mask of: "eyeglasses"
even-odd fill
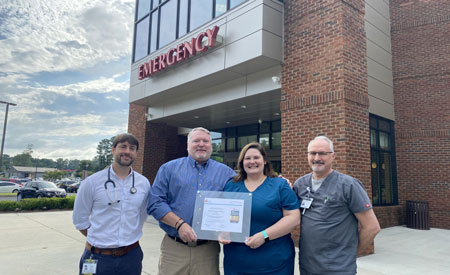
[[[318,154],[319,156],[324,157],[322,156],[327,156],[327,155],[335,152],[317,152],[311,151],[313,152],[309,152],[307,153],[311,156],[314,156]]]

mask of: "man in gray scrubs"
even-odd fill
[[[295,182],[293,187],[301,202],[301,226],[299,246],[300,275],[336,274],[343,275],[355,275],[357,270],[356,259],[358,250],[363,249],[372,243],[376,235],[380,231],[380,227],[372,208],[370,200],[361,182],[353,177],[346,175],[332,169],[332,165],[335,155],[332,141],[324,136],[319,136],[310,141],[308,148],[308,162],[313,172],[300,178]],[[358,221],[362,225],[358,233]]]

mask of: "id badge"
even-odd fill
[[[90,258],[91,259],[87,259],[83,262],[82,269],[82,274],[88,275],[92,275],[96,273],[97,264],[97,260]]]
[[[302,204],[301,202],[300,208],[303,208],[302,214],[304,215],[306,210],[310,208],[313,200],[313,198],[308,198],[310,197],[302,199]]]
[[[312,204],[313,198],[304,198],[303,200],[302,198],[302,202],[300,206],[302,208],[308,209],[310,208]]]

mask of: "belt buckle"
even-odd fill
[[[188,242],[187,245],[189,247],[196,247],[197,245],[197,241],[191,241],[193,242]]]

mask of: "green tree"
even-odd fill
[[[44,180],[55,182],[57,180],[59,180],[63,178],[66,174],[65,172],[56,170],[58,171],[49,171],[45,172],[43,176]]]
[[[56,168],[59,169],[69,169],[67,168],[68,166],[69,160],[67,159],[58,158],[56,161]]]
[[[77,172],[80,172],[84,170],[91,171],[95,171],[95,167],[93,165],[92,161],[88,160],[81,160],[79,163],[78,167]]]
[[[38,159],[38,167],[52,168],[56,168],[56,162],[54,160],[50,159],[43,158],[45,159]]]
[[[12,164],[12,159],[8,154],[4,154],[2,160],[2,165],[1,163],[0,171],[3,171],[5,173],[11,168]]]
[[[97,147],[97,153],[96,157],[95,157],[98,162],[97,170],[101,170],[112,163],[113,156],[112,155],[112,145],[114,137],[109,138],[111,139],[104,139],[100,141]]]
[[[31,167],[35,166],[33,162],[32,154],[33,152],[33,148],[32,150],[33,144],[28,144],[26,148],[23,152],[23,153],[16,155],[13,158],[13,165],[16,166],[20,166]]]
[[[78,169],[78,168],[80,161],[81,160],[76,159],[74,160],[69,160],[68,164],[68,168],[66,169],[74,169],[74,170]]]
[[[20,153],[22,154],[15,155],[13,158],[13,165],[16,166],[34,167],[34,166],[31,155],[30,155],[26,153]]]

